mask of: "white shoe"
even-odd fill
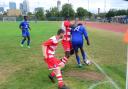
[[[29,48],[30,48],[30,46],[26,46]]]
[[[21,47],[23,47],[23,44],[20,44]]]
[[[78,64],[78,67],[81,68],[82,66],[82,64]]]
[[[86,63],[84,64],[90,65],[93,63],[89,60],[87,60],[83,62]]]

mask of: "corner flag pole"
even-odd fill
[[[127,58],[126,62],[127,60],[126,64],[127,62],[126,66],[127,64],[126,71],[126,89],[128,89],[128,28],[126,32],[124,35],[124,44],[125,42],[127,46],[126,47]]]
[[[126,75],[126,89],[128,89],[128,43],[127,45],[127,62],[126,66],[127,64]]]

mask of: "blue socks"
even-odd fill
[[[76,56],[77,62],[78,64],[82,64],[80,62],[80,57],[78,56]]]
[[[21,42],[21,44],[25,44],[24,43],[26,39],[23,39]]]
[[[84,52],[80,53],[82,54],[83,60],[84,61],[86,61],[86,53]]]
[[[27,46],[31,45],[30,44],[30,40],[27,41]]]

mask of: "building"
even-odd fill
[[[8,10],[7,11],[7,16],[20,16],[21,15],[21,11],[16,9],[10,9]]]
[[[29,12],[30,12],[29,8],[29,4],[28,0],[24,0],[23,3],[23,12],[22,10],[23,13],[21,14],[25,15]]]
[[[20,2],[20,8],[22,15],[27,15],[28,12],[30,12],[29,8],[29,4],[28,0],[24,0],[21,4]]]
[[[4,7],[0,7],[0,13],[4,13]]]
[[[12,9],[16,9],[16,3],[14,2],[9,2],[9,8]]]
[[[100,14],[100,8],[98,8],[98,14]]]
[[[57,7],[60,12],[61,10],[61,1],[59,0],[57,2]]]
[[[20,3],[20,7],[19,7],[21,11],[21,13],[22,15],[24,11],[23,8],[23,3]]]

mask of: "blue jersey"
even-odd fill
[[[21,26],[22,30],[27,31],[29,30],[29,23],[26,21],[24,21],[20,23],[20,28]]]
[[[23,37],[30,36],[29,29],[29,23],[26,21],[24,21],[20,23],[20,26],[22,30],[22,35]]]
[[[75,28],[72,28],[71,31],[71,38],[72,44],[78,44],[76,43],[83,44],[83,34],[85,38],[88,37],[86,29],[83,25],[80,25]]]

